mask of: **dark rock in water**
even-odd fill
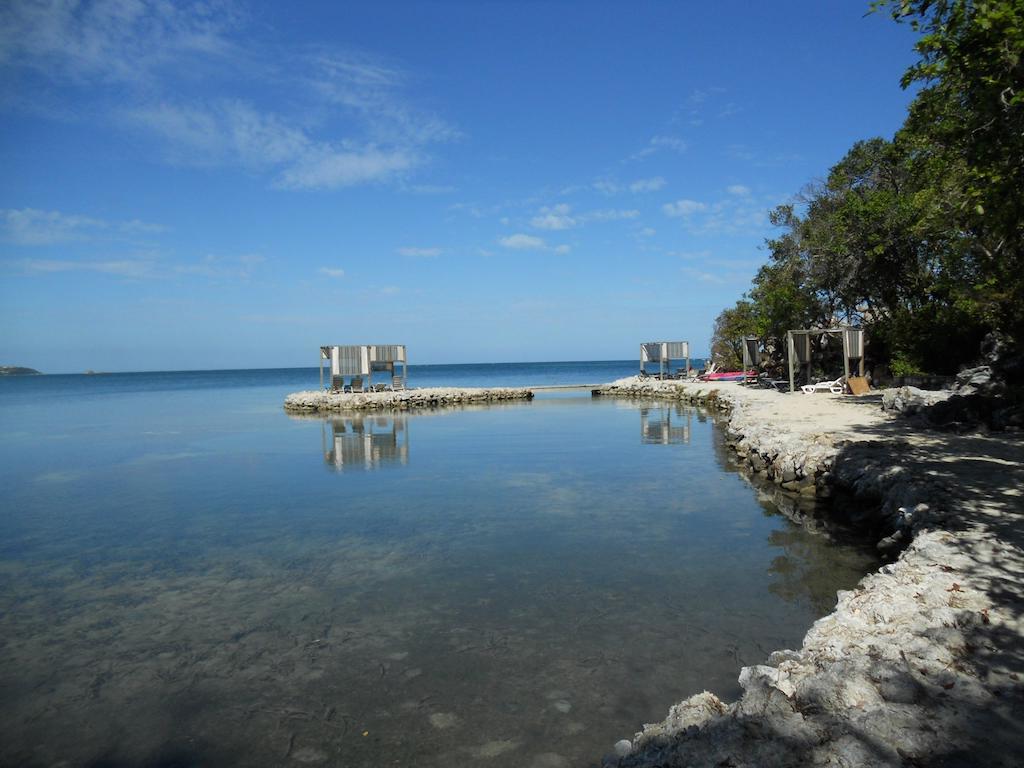
[[[0,366],[0,376],[12,376],[35,375],[41,375],[40,371],[28,367],[10,366]]]

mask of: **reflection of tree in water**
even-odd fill
[[[768,587],[770,592],[788,602],[808,602],[817,614],[823,615],[834,609],[837,600],[836,588],[851,589],[875,561],[867,547],[841,546],[821,535],[815,535],[795,525],[770,533],[768,540],[771,545],[782,549],[783,553],[773,559],[768,569],[772,580]]]
[[[340,471],[356,469],[374,469],[389,464],[407,465],[408,461],[408,439],[407,416],[401,413],[381,414],[347,413],[332,416],[324,421],[322,427],[322,446],[325,463],[333,469]]]

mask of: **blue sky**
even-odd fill
[[[857,139],[893,135],[911,97],[897,83],[912,58],[913,33],[882,15],[865,16],[867,2],[542,2],[317,3],[13,2],[0,5],[0,360],[51,372],[259,367],[314,365],[320,343],[406,343],[413,363],[631,358],[646,339],[688,339],[697,354],[706,352],[715,315],[740,297],[764,257],[768,210],[826,172]]]

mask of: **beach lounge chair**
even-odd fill
[[[843,394],[846,389],[844,378],[842,376],[833,381],[823,381],[812,384],[801,386],[801,391],[805,394],[813,394],[820,391],[827,391],[836,394]]]

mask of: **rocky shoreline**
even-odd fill
[[[343,393],[318,390],[297,392],[287,395],[284,404],[284,410],[295,413],[310,413],[339,411],[343,410],[416,409],[456,405],[533,399],[533,391],[527,388],[459,388],[438,387],[390,391],[358,393]]]
[[[1018,435],[952,435],[921,430],[882,411],[880,398],[787,395],[737,386],[654,381],[630,378],[597,389],[594,395],[670,399],[728,411],[728,441],[752,470],[797,495],[826,497],[840,490],[860,501],[853,523],[874,533],[882,553],[897,558],[866,578],[852,591],[839,593],[836,610],[813,625],[799,650],[777,650],[761,665],[742,668],[739,679],[744,694],[728,705],[706,690],[670,708],[668,717],[619,742],[603,764],[623,768],[683,766],[841,766],[1016,765],[1024,749],[1024,525],[1024,443]]]

